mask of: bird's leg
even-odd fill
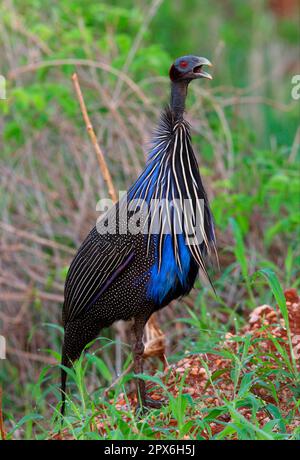
[[[143,337],[144,325],[145,323],[138,319],[135,319],[133,330],[135,338],[135,342],[133,345],[134,372],[136,374],[143,374],[143,356],[144,350]],[[145,381],[139,378],[136,378],[136,383],[137,399],[141,398],[140,399],[143,406],[146,398],[146,394]]]
[[[143,374],[143,356],[144,350],[143,337],[144,327],[146,323],[145,318],[135,318],[133,330],[135,337],[135,342],[133,348],[134,370],[134,374]],[[138,409],[142,410],[148,407],[153,408],[157,408],[161,407],[161,403],[152,399],[152,398],[146,395],[146,388],[145,381],[139,378],[136,378],[136,387],[138,403]]]

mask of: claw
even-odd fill
[[[161,408],[164,404],[164,402],[160,400],[155,400],[153,399],[149,396],[147,396],[142,404],[138,403],[135,411],[137,416],[141,416],[145,414],[151,409],[157,409]]]

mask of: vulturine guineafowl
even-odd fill
[[[145,324],[153,312],[163,308],[174,299],[189,293],[195,282],[199,269],[208,277],[205,263],[212,249],[216,250],[213,220],[205,190],[202,183],[196,158],[193,151],[189,125],[183,118],[188,86],[193,79],[212,78],[202,67],[211,65],[208,59],[189,55],[177,59],[170,68],[171,90],[170,104],[162,113],[145,169],[123,198],[111,208],[83,242],[69,268],[65,286],[63,313],[63,321],[65,333],[62,354],[62,365],[69,366],[78,358],[86,345],[98,336],[101,330],[119,320],[134,320],[133,330],[135,337],[133,351],[135,375],[143,373],[143,333]],[[137,390],[141,406],[158,407],[158,402],[147,397],[144,380],[136,378]],[[66,372],[62,368],[62,414],[64,414],[66,382]]]

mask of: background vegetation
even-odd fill
[[[0,101],[2,138],[0,153],[0,310],[1,334],[7,338],[7,359],[0,364],[0,382],[3,389],[3,410],[6,430],[10,438],[46,438],[59,427],[54,417],[59,401],[59,358],[62,335],[60,323],[64,279],[74,252],[96,219],[95,203],[107,194],[92,147],[87,136],[71,81],[72,73],[77,70],[91,118],[117,189],[126,190],[144,166],[148,142],[162,106],[169,101],[168,68],[175,57],[190,53],[208,57],[213,63],[214,81],[191,84],[188,103],[188,118],[192,124],[194,145],[215,216],[221,269],[214,277],[219,299],[199,283],[189,298],[181,300],[158,314],[166,335],[169,362],[176,362],[188,352],[194,353],[210,351],[229,331],[240,331],[253,307],[266,303],[276,306],[272,290],[262,279],[252,282],[251,276],[258,270],[267,269],[275,274],[284,288],[299,287],[299,197],[299,102],[291,98],[291,77],[300,72],[297,66],[299,35],[296,2],[271,1],[137,0],[102,1],[82,0],[43,2],[39,0],[2,0],[0,7],[0,73],[7,78],[7,99]],[[100,353],[88,356],[73,375],[73,401],[69,408],[68,422],[75,437],[102,437],[89,426],[101,401],[114,424],[108,434],[110,438],[155,437],[147,423],[129,430],[113,406],[104,401],[103,391],[118,372],[126,368],[130,359],[130,347],[116,345],[114,331],[107,331],[106,337],[97,342]],[[274,418],[281,423],[274,435],[274,424],[261,431],[243,425],[235,411],[241,398],[252,394],[250,384],[233,401],[224,403],[235,421],[233,432],[224,432],[223,437],[255,438],[300,437],[299,429],[287,434],[284,427],[289,422],[280,414]],[[161,428],[162,437],[182,437],[189,431],[185,426],[186,401],[178,408],[174,402],[167,408],[181,424],[177,435]],[[111,393],[112,399],[131,388],[125,377]],[[298,373],[293,368],[289,375],[277,375],[299,389]],[[201,437],[201,426],[192,436]],[[256,427],[255,410],[252,425]],[[88,375],[83,384],[83,371]]]

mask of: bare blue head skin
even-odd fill
[[[202,78],[213,79],[210,74],[203,70],[203,66],[213,66],[207,58],[190,55],[177,58],[170,69],[169,74],[171,81],[171,102],[170,100],[171,109],[176,119],[182,118],[185,106],[185,101],[187,93],[187,89],[188,85],[192,80]]]

